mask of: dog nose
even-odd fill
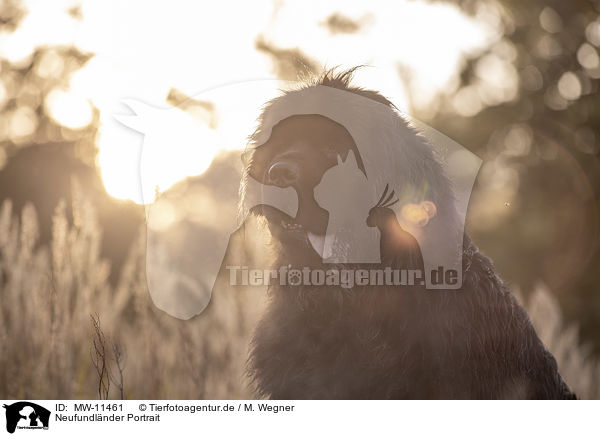
[[[284,187],[290,186],[298,180],[299,174],[299,168],[295,163],[291,162],[280,161],[275,163],[271,165],[268,171],[268,182],[277,186]]]

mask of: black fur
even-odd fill
[[[558,373],[556,361],[539,339],[527,314],[494,271],[491,260],[480,253],[469,237],[464,236],[463,285],[461,290],[426,290],[421,287],[355,287],[351,289],[272,285],[270,289],[269,304],[254,333],[249,362],[249,370],[260,396],[277,399],[575,399],[574,395]],[[298,263],[304,266],[317,266],[321,263],[316,253],[310,254],[309,241],[288,241],[278,238],[278,259],[275,266]],[[350,72],[339,75],[326,74],[318,84],[344,89],[392,105],[377,93],[350,87]]]
[[[260,395],[275,399],[538,399],[576,399],[557,371],[556,361],[540,341],[527,314],[495,273],[490,260],[481,254],[467,236],[465,240],[464,265],[464,284],[462,290],[430,291],[419,288],[386,288],[370,287],[348,290],[274,286],[271,290],[270,303],[254,334],[250,365]]]

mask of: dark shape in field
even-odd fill
[[[13,209],[18,215],[26,203],[31,202],[36,208],[40,232],[40,245],[50,242],[52,225],[52,216],[61,199],[65,199],[69,212],[72,199],[72,189],[74,180],[78,183],[84,196],[91,201],[97,212],[100,227],[103,231],[101,254],[112,262],[110,279],[113,284],[118,280],[121,266],[125,260],[132,242],[141,230],[144,218],[142,207],[129,201],[117,200],[107,194],[97,171],[85,164],[75,157],[73,143],[53,143],[23,147],[10,157],[5,167],[0,170],[0,203],[6,199],[12,199]]]

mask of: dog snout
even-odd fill
[[[267,178],[269,183],[281,187],[285,187],[293,185],[299,178],[300,169],[296,163],[287,161],[278,161],[270,166],[267,173]]]

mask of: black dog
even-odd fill
[[[491,261],[480,253],[469,237],[464,236],[463,282],[461,290],[426,291],[422,287],[364,286],[347,289],[337,286],[291,286],[271,285],[269,304],[254,334],[248,368],[261,396],[276,399],[494,399],[513,398],[536,399],[572,399],[576,398],[559,374],[555,360],[539,339],[527,315],[494,271]],[[357,158],[357,166],[364,172],[364,166],[352,137],[344,126],[319,114],[301,114],[287,117],[273,127],[268,140],[254,149],[246,174],[266,184],[295,188],[299,199],[298,215],[293,218],[267,207],[253,211],[262,214],[268,223],[276,253],[275,268],[281,265],[324,267],[310,240],[309,235],[324,236],[329,215],[314,199],[313,191],[326,171],[336,165],[338,156],[344,158],[351,149]],[[400,268],[407,259],[417,259],[416,264],[422,268],[418,246],[395,221],[384,233],[385,206],[372,212],[369,225],[380,228],[383,261]],[[441,197],[448,195],[449,183],[435,162],[426,155],[423,161],[405,161],[406,172],[429,178],[429,199],[442,207]],[[340,74],[327,73],[312,86],[328,86],[357,94],[392,107],[391,103],[379,94],[350,86],[350,71]],[[406,125],[406,147],[422,147],[425,140]],[[395,232],[404,237],[405,243],[389,243]],[[293,91],[276,100],[283,101],[298,91]],[[264,111],[273,107],[273,101]]]

